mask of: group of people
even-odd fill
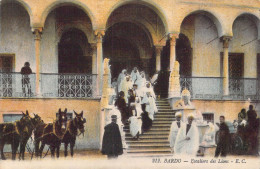
[[[113,79],[112,88],[114,88],[114,92],[117,96],[114,102],[110,115],[112,123],[107,125],[105,128],[105,132],[104,136],[109,137],[114,139],[109,141],[103,139],[102,153],[108,155],[108,158],[114,158],[121,154],[123,146],[122,143],[123,136],[123,131],[121,126],[123,126],[129,123],[129,129],[133,140],[140,140],[139,136],[150,129],[152,125],[152,121],[154,120],[154,116],[158,111],[155,100],[156,98],[151,81],[153,84],[156,80],[156,76],[151,79],[152,80],[147,80],[145,76],[145,72],[139,72],[136,66],[129,75],[126,69],[122,70],[117,79]],[[111,124],[118,123],[117,127]],[[114,132],[115,131],[119,131],[119,135]],[[118,147],[112,150],[112,147]]]
[[[187,123],[182,121],[182,113],[180,112],[175,113],[176,121],[172,121],[169,138],[170,146],[175,154],[195,155],[199,153],[199,134],[197,126],[193,121],[195,116],[192,113],[188,115]],[[238,131],[239,135],[248,147],[247,148],[247,154],[254,155],[258,155],[258,137],[259,123],[259,119],[257,119],[257,112],[253,109],[253,105],[250,105],[248,111],[242,109],[238,116],[237,133]],[[225,116],[220,116],[219,119],[218,134],[218,138],[216,143],[217,145],[215,152],[215,157],[225,157],[230,150],[232,142],[231,139],[230,127],[225,120]],[[209,123],[209,131],[215,135],[216,131],[214,128],[213,124]],[[205,134],[206,136],[207,130]]]
[[[147,81],[146,77],[144,72],[139,72],[136,66],[132,71],[130,76],[125,69],[119,74],[118,79],[113,81],[113,87],[115,91],[118,95],[115,101],[114,106],[120,111],[121,115],[121,120],[123,124],[130,123],[130,133],[132,137],[138,140],[140,135],[145,131],[149,130],[152,125],[152,121],[154,120],[154,114],[158,112],[155,101],[156,97],[153,88],[150,81]]]
[[[176,121],[173,121],[171,125],[169,138],[170,146],[172,150],[175,154],[181,154],[196,155],[197,151],[199,147],[199,132],[195,122],[194,124],[193,121],[195,118],[193,114],[191,113],[188,115],[187,120],[188,122],[186,123],[181,120],[182,118],[182,114],[181,112],[177,112],[175,113]]]

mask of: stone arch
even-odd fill
[[[2,5],[10,3],[17,3],[23,7],[28,14],[30,19],[30,23],[32,19],[32,12],[31,7],[27,4],[29,3],[27,3],[23,0],[10,0],[12,1],[8,0],[2,0],[4,1],[0,2]]]
[[[87,28],[80,24],[68,24],[62,29],[63,30],[59,32],[57,36],[57,42],[60,42],[62,35],[67,32],[71,30],[72,29],[77,29],[83,32],[85,35],[89,43],[94,43],[94,40],[95,38],[93,33],[91,33],[92,30],[87,29]]]
[[[169,19],[168,20],[164,11],[160,6],[153,2],[146,0],[139,0],[127,1],[121,0],[121,1],[114,5],[105,16],[106,16],[105,21],[106,21],[106,25],[108,24],[108,20],[112,13],[117,9],[125,5],[131,4],[142,5],[143,5],[149,8],[155,12],[160,18],[162,21],[164,25],[165,30],[165,34],[168,34],[169,29],[168,22],[167,22]]]
[[[95,22],[96,24],[95,18],[93,14],[89,8],[83,3],[77,0],[66,0],[62,1],[55,1],[45,8],[45,9],[40,16],[40,23],[43,27],[44,25],[48,15],[55,9],[59,8],[57,7],[68,6],[73,6],[78,8],[84,11],[85,13],[90,19],[92,26],[92,30],[95,26]]]
[[[238,14],[233,20],[232,25],[232,29],[236,20],[237,19],[242,16],[248,16],[248,18],[254,22],[257,28],[258,37],[257,35],[258,41],[260,38],[260,17],[252,13],[244,12],[242,12]],[[232,32],[233,34],[233,29]]]
[[[156,32],[151,30],[155,30],[148,24],[143,24],[141,20],[137,19],[133,20],[134,19],[124,18],[119,18],[121,19],[117,19],[116,22],[114,22],[110,25],[107,26],[107,30],[114,25],[121,22],[129,22],[134,24],[140,27],[146,34],[149,40],[151,48],[153,45],[154,44],[156,43],[157,36],[156,38],[154,34],[152,33]]]
[[[180,24],[179,22],[178,31],[179,33],[181,29],[181,26],[185,18],[194,14],[201,14],[206,16],[212,20],[215,25],[217,29],[218,35],[220,37],[224,35],[223,24],[221,21],[220,17],[219,17],[213,12],[205,10],[194,10],[196,11],[187,12],[182,18]]]

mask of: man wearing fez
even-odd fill
[[[111,123],[105,126],[105,130],[103,138],[102,148],[101,152],[103,153],[101,154],[107,155],[108,159],[117,158],[118,156],[123,154],[122,141],[120,131],[118,125],[116,124],[117,120],[117,116],[116,115],[112,115],[111,117],[112,121]]]
[[[221,153],[221,157],[225,157],[227,153],[229,145],[230,145],[230,132],[228,127],[226,123],[225,122],[225,118],[224,116],[220,116],[220,120],[219,133],[219,140],[217,144],[217,147],[215,151],[215,157],[218,157]]]

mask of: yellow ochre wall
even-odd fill
[[[68,112],[73,112],[74,109],[78,114],[83,110],[84,114],[83,115],[86,120],[84,137],[80,136],[76,142],[76,148],[81,149],[99,149],[100,117],[99,113],[100,107],[100,100],[96,99],[97,100],[91,99],[92,100],[80,99],[35,99],[29,98],[31,99],[0,99],[0,122],[3,122],[3,113],[8,114],[14,112],[19,112],[28,110],[31,116],[33,116],[33,113],[37,114],[43,118],[44,122],[52,122],[56,117],[55,115],[60,107],[63,111],[66,107],[68,110]]]

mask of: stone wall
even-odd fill
[[[76,149],[99,149],[100,135],[99,137],[100,125],[100,100],[96,100],[74,99],[0,99],[0,123],[4,122],[3,121],[3,114],[8,114],[11,112],[19,112],[28,110],[31,116],[33,117],[33,113],[38,114],[43,119],[45,123],[53,122],[54,119],[56,119],[56,114],[60,107],[63,111],[66,107],[68,110],[68,112],[73,112],[74,109],[77,113],[84,112],[83,116],[86,118],[85,130],[84,137],[80,136],[76,142]]]

